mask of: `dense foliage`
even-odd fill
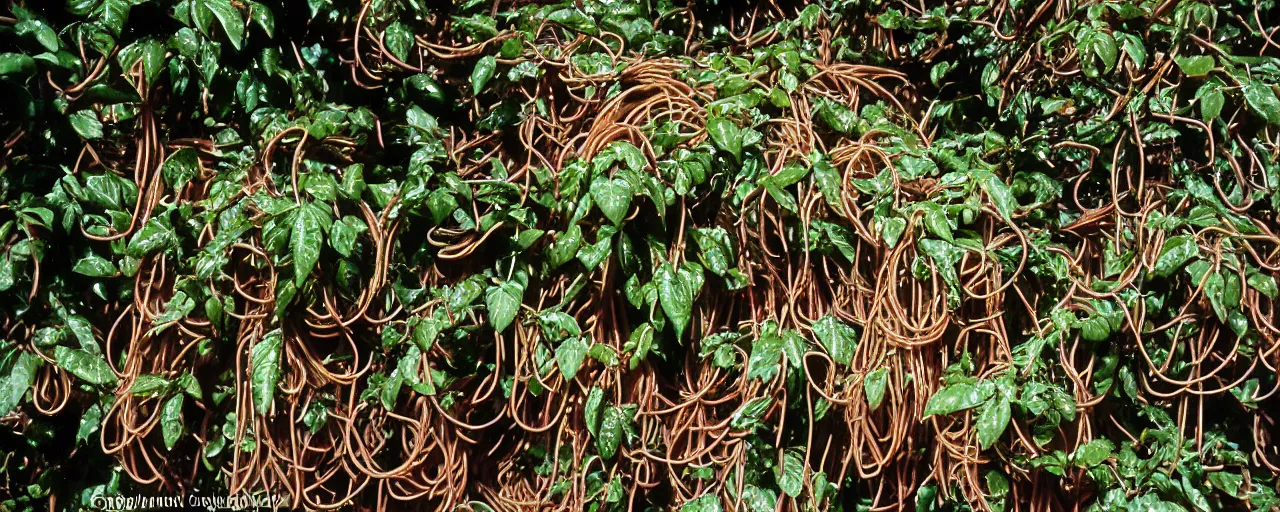
[[[0,511],[89,509],[101,496],[275,494],[298,509],[455,510],[984,510],[1202,511],[1277,508],[1276,393],[1280,343],[1276,276],[1280,268],[1280,56],[1274,0],[963,1],[837,0],[576,0],[564,2],[389,0],[9,0],[0,17],[0,323]]]

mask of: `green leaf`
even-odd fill
[[[203,5],[215,16],[223,28],[231,44],[236,50],[240,50],[243,45],[245,22],[244,16],[231,0],[197,0],[203,1]]]
[[[1280,125],[1280,99],[1276,95],[1271,84],[1258,79],[1251,79],[1243,84],[1242,90],[1248,106],[1270,124],[1275,125]]]
[[[163,440],[167,450],[172,450],[177,441],[182,435],[184,428],[181,418],[184,400],[184,395],[177,394],[166,401],[161,414],[161,423]]]
[[[818,104],[817,114],[819,119],[825,124],[836,131],[843,134],[850,135],[854,134],[859,121],[857,113],[844,104],[839,102],[821,98]]]
[[[136,396],[159,395],[167,392],[172,383],[167,379],[161,376],[153,374],[142,374],[137,377],[130,389],[130,393]]]
[[[248,4],[250,8],[250,18],[259,25],[268,37],[274,37],[274,16],[272,11],[268,7],[257,1],[249,1]]]
[[[1141,38],[1135,35],[1121,32],[1114,32],[1113,34],[1121,44],[1123,50],[1133,62],[1136,67],[1141,68],[1145,65],[1147,54],[1146,48]]]
[[[600,388],[596,386],[592,386],[589,392],[584,408],[584,418],[588,432],[594,437],[599,435],[599,431],[601,420],[601,408],[604,407],[604,391]]]
[[[558,23],[577,31],[593,35],[598,33],[597,26],[597,22],[589,16],[578,9],[566,7],[553,11],[547,15],[547,20]]]
[[[1231,473],[1227,471],[1215,471],[1207,474],[1208,479],[1214,487],[1224,492],[1227,496],[1234,497],[1240,497],[1239,490],[1243,484],[1244,480],[1242,475]]]
[[[547,257],[546,261],[549,268],[554,269],[574,259],[577,255],[582,243],[582,230],[580,225],[574,224],[565,232],[558,234],[555,240],[547,249]]]
[[[581,366],[588,351],[589,347],[580,337],[571,337],[564,340],[555,351],[557,363],[560,369],[562,374],[566,380],[572,380]]]
[[[18,353],[13,365],[6,373],[0,376],[0,416],[6,416],[21,402],[27,390],[31,389],[36,377],[36,372],[44,362],[40,357],[31,352],[23,351]]]
[[[760,379],[767,382],[773,379],[777,375],[782,356],[784,342],[783,338],[776,333],[776,326],[765,328],[761,336],[753,343],[748,362],[747,379]]]
[[[742,502],[746,512],[775,512],[778,508],[778,497],[776,493],[773,489],[762,488],[755,485],[747,484],[744,488],[742,498]]]
[[[803,450],[799,448],[788,448],[784,453],[782,464],[776,475],[780,489],[788,496],[795,498],[799,496],[802,490],[805,479],[805,463]]]
[[[152,218],[139,230],[135,234],[128,244],[128,254],[136,258],[141,258],[155,252],[177,245],[177,237],[172,228],[157,218]]]
[[[87,408],[81,416],[77,430],[75,445],[80,446],[89,439],[91,435],[97,431],[101,423],[101,418],[103,409],[100,404],[94,403]]]
[[[174,382],[177,388],[186,393],[194,399],[199,400],[203,398],[202,390],[198,380],[189,372],[183,372]]]
[[[162,167],[162,174],[167,184],[174,189],[178,189],[199,175],[200,166],[199,155],[194,149],[184,147],[177,150],[167,158]]]
[[[735,260],[734,248],[727,232],[722,226],[713,228],[697,228],[689,232],[700,250],[699,256],[701,262],[716,275],[724,276],[738,264]]]
[[[116,385],[118,381],[117,377],[109,365],[101,356],[91,354],[83,350],[58,345],[55,349],[55,358],[58,366],[84,381],[100,386],[112,387]]]
[[[12,78],[32,76],[36,72],[35,62],[32,58],[24,54],[18,53],[0,53],[0,77],[5,77]]]
[[[679,510],[679,512],[723,512],[723,507],[719,498],[713,491],[686,502]]]
[[[656,272],[655,279],[658,289],[658,293],[662,310],[671,321],[676,332],[677,338],[681,338],[691,319],[694,294],[691,283],[686,282],[683,274],[678,272],[668,263],[663,263]]]
[[[318,202],[312,202],[299,207],[295,215],[290,242],[294,265],[294,285],[300,288],[309,277],[318,262],[324,242],[324,233],[327,225],[331,223],[330,213]]]
[[[1113,36],[1104,31],[1092,29],[1083,29],[1080,34],[1077,43],[1079,49],[1084,70],[1086,75],[1092,78],[1097,78],[1104,74],[1110,73],[1115,67],[1118,57],[1117,45]]]
[[[345,257],[350,257],[355,253],[357,241],[360,234],[368,230],[367,224],[362,220],[354,216],[349,215],[337,221],[333,222],[329,232],[330,244],[338,253]]]
[[[72,332],[82,348],[89,353],[96,356],[102,353],[94,337],[92,326],[87,319],[77,315],[71,315],[66,317],[67,328]],[[177,293],[174,297],[178,297]]]
[[[774,403],[772,397],[765,396],[755,398],[745,403],[732,415],[730,425],[736,429],[747,429],[754,428],[761,425],[761,420],[763,416]]]
[[[1182,268],[1186,263],[1199,254],[1199,248],[1193,235],[1177,235],[1166,240],[1152,268],[1152,274],[1161,277],[1169,277]]]
[[[863,382],[863,387],[868,403],[870,410],[876,410],[882,404],[887,385],[888,369],[884,367],[880,367],[867,374]]]
[[[485,86],[495,74],[497,62],[495,57],[491,55],[486,55],[479,60],[472,71],[470,79],[471,83],[472,94],[478,96],[483,90]]]
[[[617,351],[609,345],[601,343],[595,343],[590,346],[587,355],[606,366],[612,367],[620,365]]]
[[[1188,76],[1194,77],[1203,76],[1212,71],[1215,65],[1215,59],[1211,56],[1202,55],[1198,56],[1178,56],[1174,58],[1176,63],[1182,72]]]
[[[846,366],[850,364],[855,353],[857,345],[857,332],[855,328],[838,320],[829,314],[815,322],[812,326],[813,333],[820,343],[826,348],[828,353],[834,361]]]
[[[629,365],[630,369],[634,369],[640,365],[654,349],[654,342],[655,330],[652,324],[646,322],[639,327],[634,329],[627,342],[624,346],[624,350],[631,350],[632,354],[629,361]]]
[[[103,129],[102,124],[92,110],[81,110],[67,117],[75,131],[84,139],[95,140],[103,137]]]
[[[715,146],[719,149],[733,155],[734,159],[740,161],[743,145],[743,138],[742,129],[731,121],[727,119],[719,117],[710,117],[707,122],[706,129]]]
[[[1097,466],[1109,458],[1112,454],[1114,446],[1110,440],[1103,438],[1099,438],[1078,447],[1072,456],[1072,459],[1076,465],[1087,468]]]
[[[597,449],[601,458],[607,460],[614,459],[624,434],[624,425],[628,420],[624,411],[616,406],[605,407],[601,420],[598,434],[596,438]]]
[[[60,42],[54,29],[42,20],[34,18],[30,18],[18,22],[14,27],[16,33],[20,36],[32,35],[38,43],[50,52],[57,52],[60,46]]]
[[[945,415],[974,408],[983,403],[986,397],[981,389],[977,385],[966,383],[956,383],[941,389],[930,397],[924,409],[923,418],[935,415]]]
[[[907,224],[905,219],[898,217],[890,217],[888,218],[882,218],[878,221],[881,228],[881,234],[889,248],[895,248],[905,230]]]
[[[1211,509],[1210,505],[1207,499],[1198,487],[1197,483],[1193,483],[1186,472],[1181,472],[1180,482],[1183,494],[1186,498],[1194,507],[1198,512],[1209,512],[1217,508]],[[1199,477],[1196,481],[1200,481]]]
[[[387,27],[384,36],[384,42],[388,51],[399,61],[411,64],[410,59],[411,52],[415,46],[414,35],[411,29],[403,23],[396,21]]]
[[[953,242],[954,240],[945,209],[933,202],[922,202],[918,205],[924,213],[923,221],[926,228],[932,233],[940,238],[949,242]]]
[[[1225,101],[1225,96],[1222,90],[1222,85],[1216,81],[1206,81],[1197,91],[1195,97],[1198,100],[1201,117],[1206,122],[1214,120],[1219,117]]]
[[[627,180],[619,178],[610,179],[600,175],[592,183],[590,192],[592,197],[604,215],[616,225],[621,224],[628,212],[633,192],[630,184]]]
[[[437,104],[442,104],[447,100],[445,90],[441,88],[440,84],[429,74],[425,73],[421,73],[405,79],[405,83],[409,89]]]
[[[841,173],[833,166],[825,156],[815,150],[809,157],[813,168],[812,171],[817,185],[828,205],[837,211],[843,211],[843,200],[841,195],[843,188]]]
[[[134,43],[121,50],[118,55],[118,60],[122,69],[133,69],[137,63],[141,63],[142,77],[145,83],[140,85],[134,74],[126,75],[130,83],[136,87],[142,85],[149,87],[155,85],[165,67],[166,59],[166,49],[164,44],[154,39],[148,38]]]
[[[495,286],[490,286],[486,292],[486,306],[490,316],[490,322],[496,332],[502,332],[513,322],[521,305],[524,292],[524,286],[515,280],[509,280]]]
[[[1270,299],[1276,299],[1280,292],[1277,288],[1276,280],[1272,276],[1259,273],[1253,273],[1248,275],[1247,282],[1251,287]]]
[[[937,485],[923,485],[918,488],[916,493],[915,508],[916,512],[932,512],[937,509],[936,505]]]
[[[996,175],[987,171],[971,171],[971,177],[977,182],[993,203],[997,212],[1007,221],[1012,222],[1012,215],[1018,204],[1010,188]]]
[[[111,261],[93,254],[91,254],[77,261],[72,270],[77,273],[92,277],[109,277],[114,276],[119,273],[118,269]]]
[[[1107,340],[1111,334],[1111,329],[1110,322],[1104,317],[1100,315],[1092,315],[1079,322],[1081,337],[1087,341],[1096,342],[1101,342]]]
[[[251,390],[255,411],[264,415],[269,411],[273,402],[275,390],[281,376],[281,354],[283,343],[283,336],[280,328],[266,333],[251,349]]]
[[[1011,417],[1011,405],[1009,399],[999,393],[998,395],[989,400],[979,413],[976,420],[977,438],[982,449],[988,449],[998,440],[1006,429]]]

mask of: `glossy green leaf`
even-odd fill
[[[681,273],[672,268],[670,264],[663,264],[657,271],[655,277],[661,306],[668,319],[670,319],[675,330],[677,337],[682,337],[691,320],[692,306],[695,293],[692,286]]]
[[[164,405],[161,414],[161,425],[163,440],[166,448],[171,451],[183,434],[184,428],[181,416],[184,402],[184,395],[177,394],[167,400]]]
[[[1011,418],[1011,405],[1009,399],[1002,395],[998,395],[989,400],[980,410],[975,422],[979,446],[985,450],[993,446],[1007,428]]]
[[[624,435],[624,424],[627,420],[624,412],[618,407],[609,406],[603,410],[598,434],[596,438],[596,444],[600,457],[606,460],[612,460],[616,455]]]
[[[628,181],[618,178],[610,179],[602,176],[597,178],[592,182],[590,192],[592,197],[606,217],[615,224],[621,224],[627,213],[631,202],[632,190]]]
[[[162,168],[162,173],[167,184],[176,189],[180,188],[198,175],[200,170],[199,156],[196,151],[190,148],[180,148],[169,156],[165,161]]]
[[[490,320],[495,331],[502,332],[513,322],[519,310],[524,292],[524,286],[515,281],[508,280],[503,282],[499,285],[491,286],[486,290],[485,303],[490,315]]]
[[[271,409],[277,385],[282,371],[281,364],[281,354],[283,343],[283,334],[277,329],[263,335],[261,339],[254,344],[251,351],[250,366],[251,377],[250,384],[255,412],[265,415]]]
[[[91,254],[77,261],[72,270],[77,273],[92,277],[109,277],[118,274],[118,269],[110,260]]]
[[[1195,56],[1175,57],[1175,61],[1182,72],[1188,76],[1202,76],[1207,74],[1214,68],[1215,62],[1213,56],[1203,55]]]
[[[415,46],[412,30],[404,24],[399,22],[395,22],[386,28],[383,38],[386,48],[394,57],[402,62],[411,62],[411,52]]]
[[[30,76],[34,73],[36,68],[34,60],[26,55],[18,53],[0,53],[0,76],[15,78],[21,78]]]
[[[728,153],[738,160],[742,159],[743,139],[742,129],[731,121],[727,119],[716,117],[708,118],[706,130],[717,148]]]
[[[471,89],[473,95],[478,95],[482,92],[489,81],[495,75],[497,62],[493,56],[484,56],[476,64],[471,74]]]
[[[237,50],[241,49],[244,43],[245,18],[241,10],[230,0],[194,0],[200,3],[212,13],[222,27],[231,45]]]
[[[888,368],[881,367],[868,373],[863,382],[863,387],[869,408],[872,410],[878,409],[883,402],[888,380]]]
[[[570,337],[561,342],[555,351],[557,363],[563,375],[566,380],[572,380],[580,369],[588,351],[589,347],[580,337]]]
[[[115,386],[118,380],[115,373],[105,360],[100,356],[92,354],[83,350],[70,348],[63,346],[56,346],[54,353],[58,366],[83,381],[100,386]]]
[[[604,392],[600,387],[592,386],[588,394],[584,409],[584,418],[588,432],[593,436],[598,436],[599,432],[602,414],[602,408],[607,407],[604,403]]]
[[[13,364],[0,379],[0,415],[7,415],[22,402],[23,397],[35,382],[37,370],[42,366],[44,361],[33,353],[24,351],[14,358]]]
[[[803,488],[805,477],[806,465],[803,451],[799,448],[790,448],[785,451],[781,465],[778,469],[777,478],[780,488],[786,495],[794,498],[799,496]]]
[[[931,396],[925,406],[922,417],[926,418],[935,415],[946,415],[974,408],[983,403],[987,399],[983,392],[975,384],[957,383],[941,388]]]
[[[294,217],[290,239],[290,246],[294,264],[294,285],[301,287],[308,278],[319,260],[324,241],[324,234],[327,225],[331,223],[330,213],[319,204],[314,202],[299,206]]]
[[[1280,125],[1280,98],[1277,97],[1272,85],[1257,79],[1253,79],[1244,83],[1242,89],[1244,97],[1248,106],[1268,123],[1272,125]]]
[[[82,138],[92,140],[103,138],[103,127],[98,118],[92,110],[81,110],[69,116],[69,120],[73,128]]]
[[[1096,466],[1111,457],[1114,446],[1112,442],[1106,439],[1095,439],[1078,447],[1072,456],[1073,461],[1078,465],[1082,467],[1091,467]]]
[[[812,325],[812,331],[820,343],[826,348],[829,355],[838,363],[848,366],[851,362],[857,347],[857,332],[855,328],[827,314]]]
[[[1182,268],[1186,263],[1199,254],[1199,247],[1194,237],[1189,235],[1177,235],[1166,240],[1152,268],[1152,274],[1161,277],[1167,277],[1172,275]]]

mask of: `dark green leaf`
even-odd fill
[[[991,399],[983,406],[978,415],[975,424],[980,447],[985,450],[991,447],[1001,436],[1007,427],[1011,417],[1011,405],[1009,399],[1000,394]]]
[[[490,55],[487,55],[479,60],[473,69],[471,76],[472,95],[478,95],[483,91],[485,86],[494,75],[496,71],[496,58]]]
[[[57,365],[83,381],[100,386],[110,387],[117,385],[117,377],[113,370],[103,358],[80,349],[74,349],[63,346],[57,346],[54,353]]]
[[[832,316],[828,315],[823,317],[813,324],[812,329],[815,336],[822,345],[826,348],[832,359],[841,364],[848,366],[851,362],[857,347],[857,332],[853,327],[848,325]]]
[[[184,428],[181,417],[184,400],[184,395],[178,393],[166,401],[161,414],[161,425],[163,438],[166,449],[172,450],[176,443],[183,433]]]
[[[253,345],[251,353],[251,385],[254,408],[257,413],[265,415],[271,408],[277,384],[281,374],[281,354],[283,342],[283,336],[281,331],[277,329],[267,333],[258,342]]]

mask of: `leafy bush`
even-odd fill
[[[12,0],[0,21],[3,159],[0,169],[0,510],[95,510],[105,495],[272,495],[294,509],[565,510],[1125,510],[1277,509],[1275,423],[1280,253],[1280,56],[1273,1],[958,2],[667,0],[482,1],[380,0]]]

